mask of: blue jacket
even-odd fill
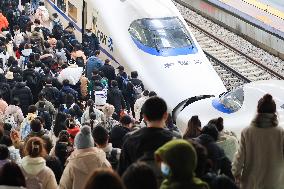
[[[88,58],[86,66],[86,76],[90,81],[92,77],[92,73],[94,69],[98,69],[102,67],[104,64],[101,59],[95,56],[92,56]]]

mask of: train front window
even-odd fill
[[[193,45],[189,34],[184,26],[180,20],[176,17],[166,17],[168,18],[152,19],[140,19],[133,22],[130,26],[129,31],[132,37],[134,38],[144,45],[150,47],[155,48],[158,50],[162,49],[181,48],[190,47]]]
[[[224,107],[228,109],[232,112],[236,112],[242,107],[244,99],[244,93],[243,88],[239,88],[235,90],[224,95],[220,98],[220,102]]]

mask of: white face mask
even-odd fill
[[[92,34],[93,33],[89,32],[85,34],[88,36],[91,36]]]
[[[164,176],[169,176],[170,172],[170,167],[166,164],[163,162],[161,162],[161,171]]]
[[[13,33],[17,34],[20,34],[20,31],[18,30]]]

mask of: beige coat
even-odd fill
[[[235,176],[241,176],[240,184],[242,189],[284,189],[284,179],[283,175],[284,169],[284,157],[283,153],[284,145],[284,131],[281,126],[271,127],[267,117],[263,116],[261,119],[261,127],[257,127],[254,122],[248,127],[242,131],[241,136],[240,147],[235,155],[232,167],[232,171]]]
[[[111,167],[110,163],[106,160],[106,156],[104,152],[100,149],[94,147],[92,148],[76,150],[71,154],[67,161],[68,161],[67,165],[60,180],[59,189],[83,189],[84,186],[87,180],[89,175],[97,168],[107,168]]]
[[[40,157],[36,158],[32,158],[28,156],[27,156],[22,159],[22,163],[21,165],[24,172],[25,177],[27,177],[26,173],[27,174],[32,175],[37,175],[39,174],[39,180],[40,180],[42,185],[42,189],[55,189],[57,188],[57,184],[55,176],[53,172],[50,168],[46,167],[46,162],[44,158]],[[43,169],[44,169],[44,173],[40,173]]]

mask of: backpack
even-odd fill
[[[25,177],[26,183],[27,188],[32,189],[41,189],[43,188],[43,184],[41,178],[40,180],[40,175],[43,175],[47,168],[46,167],[42,170],[36,175],[34,175],[28,174],[21,166],[21,169]]]
[[[110,163],[111,165],[113,170],[116,170],[118,164],[118,160],[117,158],[118,150],[120,149],[115,148],[114,147],[111,151],[106,153],[106,158]]]
[[[18,125],[16,122],[13,114],[5,114],[4,117],[4,123],[10,124],[11,125],[13,129],[15,129],[19,126]]]
[[[120,76],[122,80],[122,89],[120,89],[124,92],[128,91],[127,90],[127,88],[129,81],[128,77],[126,78],[122,76]]]
[[[29,86],[33,85],[31,86],[36,86],[38,82],[38,77],[34,74],[30,75],[27,75],[26,82],[27,80],[27,85]]]

